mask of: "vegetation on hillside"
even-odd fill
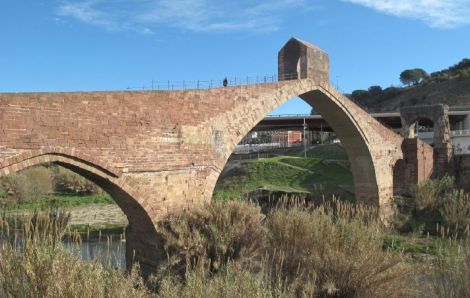
[[[468,98],[470,95],[470,89],[465,87],[470,84],[470,59],[463,59],[463,60],[447,69],[435,72],[428,75],[423,69],[417,68],[404,70],[400,75],[400,81],[406,86],[402,87],[392,86],[384,89],[380,86],[372,86],[365,90],[356,90],[347,96],[371,111],[392,111],[397,109],[401,105],[429,104],[433,104],[436,98],[441,102],[459,106],[468,104]],[[451,96],[453,101],[447,102]],[[462,85],[458,82],[467,82]],[[394,101],[399,100],[398,104]]]
[[[417,68],[413,68],[415,69],[408,69],[403,71],[400,75],[400,81],[405,85],[411,86],[412,85],[417,85],[428,77],[428,75],[423,69]]]
[[[426,82],[442,82],[447,80],[460,79],[466,79],[470,78],[470,59],[462,59],[459,63],[444,70],[439,71],[431,73],[429,77],[426,80]]]

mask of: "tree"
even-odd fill
[[[404,70],[400,75],[400,81],[404,84],[409,86],[412,85],[417,85],[424,79],[428,77],[428,75],[423,69],[417,68],[412,69]]]
[[[351,96],[354,101],[363,103],[367,101],[371,96],[371,94],[366,90],[354,90],[351,95]]]
[[[383,91],[381,86],[375,85],[376,86],[371,86],[368,88],[368,92],[369,92],[371,96],[376,96],[382,94]]]

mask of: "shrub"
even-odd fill
[[[73,193],[82,195],[97,194],[102,193],[102,190],[95,184],[89,180],[65,168],[61,167],[54,168],[54,188],[56,192],[63,193]]]
[[[34,167],[28,169],[23,172],[28,182],[27,190],[29,199],[35,201],[39,199],[46,194],[51,193],[53,189],[52,188],[52,179],[50,171],[45,167],[40,166]]]
[[[163,240],[165,249],[169,257],[167,267],[180,273],[188,272],[194,265],[207,266],[210,272],[216,272],[229,261],[244,263],[253,261],[262,256],[265,236],[265,229],[261,223],[263,217],[258,206],[238,201],[216,201],[209,205],[189,212],[174,216],[169,219],[158,228]],[[201,264],[207,261],[207,264]]]
[[[465,193],[461,190],[456,190],[447,193],[444,197],[442,204],[438,207],[443,220],[443,224],[447,227],[453,230],[456,234],[462,237],[466,236],[466,231],[468,231],[470,227],[470,195]]]
[[[7,198],[17,203],[22,203],[35,201],[47,194],[52,192],[52,178],[49,170],[45,167],[41,166],[32,167],[16,173],[0,178],[0,183],[4,198]]]
[[[415,200],[415,207],[417,211],[422,211],[426,209],[432,209],[437,207],[439,197],[445,193],[453,189],[454,183],[453,177],[447,176],[441,179],[431,179],[420,183],[411,189],[412,193]]]
[[[402,256],[383,250],[383,235],[380,229],[380,225],[377,221],[366,224],[361,219],[343,215],[351,212],[325,212],[324,208],[309,209],[296,207],[289,209],[280,209],[275,211],[269,216],[267,224],[269,230],[268,245],[273,262],[278,268],[275,274],[277,279],[293,280],[300,277],[304,280],[304,284],[314,283],[317,290],[316,297],[400,297],[410,293],[410,286],[407,277],[410,272],[404,265]]]
[[[9,175],[5,177],[0,177],[0,187],[2,190],[2,199],[7,201],[20,202],[26,197],[26,190],[25,186],[27,182],[24,176],[18,173],[14,173]]]

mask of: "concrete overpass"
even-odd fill
[[[326,120],[319,114],[314,115],[304,114],[286,114],[284,115],[269,115],[263,118],[253,129],[253,131],[280,130],[298,130],[303,129],[304,118],[308,130],[321,131],[331,131],[332,129]],[[451,130],[463,130],[470,129],[470,109],[466,110],[454,110],[449,111],[449,121],[451,126]],[[402,126],[399,112],[390,112],[388,113],[371,113],[370,115],[382,124],[387,127],[394,130],[400,130]],[[419,124],[430,127],[433,125],[432,121],[426,119],[422,119]]]

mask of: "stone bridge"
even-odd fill
[[[403,138],[382,125],[329,84],[328,56],[314,45],[292,38],[279,53],[279,82],[203,90],[122,92],[19,93],[0,94],[0,177],[35,165],[53,162],[70,169],[96,183],[112,196],[128,218],[129,225],[126,231],[128,265],[132,259],[140,261],[143,266],[155,266],[159,258],[159,244],[155,224],[167,214],[189,209],[198,204],[209,201],[218,178],[227,160],[238,143],[264,116],[283,103],[298,96],[314,107],[334,129],[345,148],[350,160],[354,179],[355,193],[358,201],[378,206],[383,214],[387,214],[394,191],[400,188],[393,179],[415,173],[418,160],[415,148],[426,146],[420,143],[414,146],[412,158],[407,160]]]

